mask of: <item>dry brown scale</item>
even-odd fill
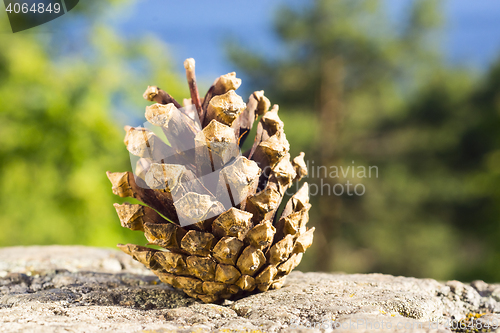
[[[246,103],[234,92],[241,84],[235,73],[226,74],[216,80],[202,100],[198,95],[194,59],[188,59],[184,64],[192,98],[183,100],[184,108],[169,94],[157,87],[149,86],[144,94],[144,98],[157,103],[146,107],[146,118],[152,124],[161,128],[168,140],[168,145],[147,128],[126,127],[125,143],[129,152],[139,158],[134,172],[106,173],[112,184],[113,192],[121,197],[134,197],[145,204],[114,204],[122,225],[129,229],[143,231],[149,245],[157,245],[161,250],[132,244],[118,245],[120,249],[148,267],[164,282],[204,302],[214,302],[259,291],[281,288],[287,275],[300,263],[303,254],[312,243],[314,228],[307,229],[309,202],[308,184],[304,183],[298,192],[288,200],[279,218],[277,212],[287,188],[307,174],[303,153],[291,160],[282,121],[278,118],[278,105],[271,106],[263,91],[255,91]],[[260,115],[257,131],[252,148],[241,155],[240,148]]]

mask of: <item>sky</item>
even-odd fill
[[[445,10],[447,21],[446,25],[447,37],[445,48],[447,52],[447,58],[452,62],[469,64],[481,67],[490,63],[500,52],[500,1],[495,1],[483,0],[479,1],[457,0],[449,0],[445,2]]]
[[[139,0],[113,17],[114,23],[123,34],[130,36],[138,36],[152,34],[158,36],[170,45],[173,58],[178,63],[189,57],[197,59],[197,74],[203,77],[214,77],[235,70],[227,60],[223,46],[227,38],[235,38],[249,48],[271,56],[284,52],[272,30],[272,21],[277,8],[285,0],[254,0],[250,2],[239,0],[219,0],[215,1],[195,0],[186,1],[156,0]],[[449,63],[471,66],[480,69],[486,68],[500,52],[500,1],[443,0],[442,6],[445,19],[444,34],[442,40],[442,48]],[[396,21],[404,19],[412,0],[384,0],[384,5],[390,17]],[[309,1],[287,0],[286,3],[299,6]]]
[[[176,1],[139,0],[125,12],[120,18],[115,18],[118,28],[126,34],[138,36],[145,34],[153,34],[161,38],[171,47],[172,55],[177,62],[181,63],[185,59],[191,57],[197,60],[196,73],[203,77],[216,77],[234,70],[227,61],[223,47],[226,38],[236,38],[243,43],[249,45],[256,50],[264,50],[271,54],[280,52],[280,48],[272,30],[272,21],[274,10],[281,1],[265,0],[257,0],[248,2],[229,0],[218,0],[215,8],[212,1],[191,1],[192,7],[188,13],[186,2]],[[150,10],[152,6],[156,10]]]
[[[213,1],[199,0],[176,1],[172,0],[131,0],[130,5],[120,6],[119,10],[110,6],[110,13],[104,13],[105,21],[115,26],[119,34],[126,37],[152,35],[160,38],[170,46],[171,57],[180,67],[185,59],[191,57],[197,60],[196,70],[198,78],[212,78],[235,70],[234,66],[227,60],[223,43],[232,37],[248,48],[270,57],[278,55],[284,51],[273,31],[273,19],[279,6],[284,4],[301,7],[313,0],[306,0],[217,0]],[[485,70],[500,52],[500,0],[442,0],[442,8],[445,20],[444,32],[441,47],[449,64],[459,64]],[[405,19],[412,2],[417,0],[381,0],[390,18],[397,22]],[[57,24],[55,21],[27,31],[27,33],[48,32]],[[59,19],[71,20],[71,12]],[[78,22],[74,21],[72,25],[75,29],[79,28]]]

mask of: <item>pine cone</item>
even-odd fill
[[[312,243],[314,228],[307,230],[308,212],[310,208],[307,182],[289,200],[279,218],[277,212],[285,192],[292,184],[307,174],[303,153],[290,161],[289,148],[276,105],[270,110],[270,102],[261,91],[253,92],[246,104],[235,92],[242,82],[232,73],[218,77],[203,99],[199,99],[194,72],[194,59],[189,59],[184,62],[192,99],[184,100],[184,108],[166,92],[157,87],[148,87],[143,97],[156,103],[146,108],[146,118],[151,124],[162,128],[169,145],[153,132],[144,127],[126,127],[125,143],[130,153],[138,158],[134,172],[106,173],[112,184],[113,192],[121,197],[132,197],[145,204],[115,204],[122,226],[130,229],[143,231],[149,245],[157,245],[161,250],[132,244],[118,245],[120,249],[148,267],[164,282],[182,290],[188,295],[206,302],[213,302],[254,292],[280,288],[284,283],[285,278],[300,262],[303,254]],[[243,156],[240,149],[257,119],[261,115],[253,145]]]

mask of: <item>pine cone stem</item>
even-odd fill
[[[192,57],[184,61],[184,66],[186,71],[186,75],[190,91],[192,103],[195,107],[198,113],[200,123],[203,123],[204,116],[199,95],[198,89],[196,81],[195,68],[195,61]]]

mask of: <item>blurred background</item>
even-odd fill
[[[79,244],[107,247],[126,242],[147,243],[142,234],[121,228],[112,204],[123,200],[113,195],[105,172],[131,170],[128,153],[123,143],[123,125],[142,125],[146,103],[141,97],[147,85],[158,85],[179,100],[189,96],[182,61],[194,56],[201,95],[218,76],[235,70],[244,81],[238,93],[245,98],[254,91],[263,89],[272,103],[278,103],[293,157],[303,150],[310,166],[327,166],[328,174],[316,172],[305,180],[312,184],[364,184],[364,196],[326,194],[313,196],[310,226],[316,226],[315,240],[298,269],[355,273],[374,272],[441,279],[500,281],[500,33],[500,1],[436,0],[319,0],[191,1],[81,1],[73,11],[42,26],[12,35],[2,4],[0,18],[0,246],[43,244]],[[378,173],[366,178],[359,174],[331,177],[333,167],[376,166]]]

